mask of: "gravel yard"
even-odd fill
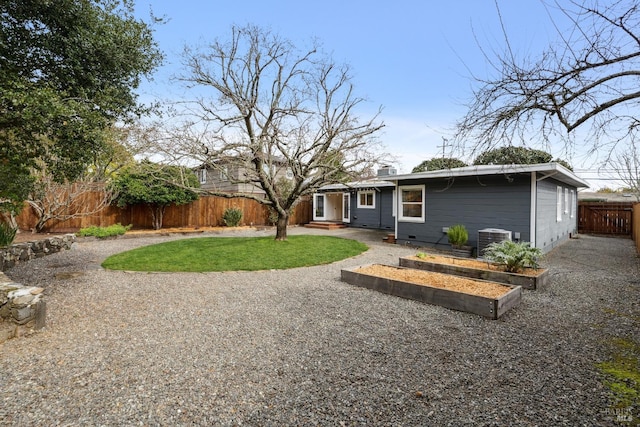
[[[44,425],[86,426],[101,425],[246,425],[257,426],[306,425],[569,426],[622,425],[613,419],[610,401],[595,364],[610,357],[615,336],[640,340],[639,319],[640,264],[630,240],[582,236],[555,249],[544,262],[553,275],[551,285],[535,291],[524,291],[522,304],[497,321],[361,289],[341,282],[339,269],[370,263],[398,264],[398,257],[415,254],[415,249],[381,243],[382,233],[350,229],[326,232],[291,227],[290,233],[325,233],[364,240],[371,248],[362,255],[329,265],[280,271],[209,273],[132,273],[102,270],[99,265],[108,254],[185,236],[167,236],[80,242],[73,249],[33,261],[5,272],[15,282],[46,287],[47,327],[39,333],[0,344],[0,425],[17,426]],[[274,231],[245,230],[231,235],[268,235]]]

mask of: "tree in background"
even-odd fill
[[[41,232],[53,221],[61,221],[93,215],[110,205],[113,195],[108,186],[110,180],[121,169],[131,164],[135,164],[134,155],[129,149],[126,141],[129,131],[119,126],[105,130],[104,144],[95,152],[90,164],[81,175],[72,182],[67,179],[61,180],[56,178],[49,170],[47,164],[43,162],[31,170],[31,177],[34,181],[26,199],[28,205],[36,219],[32,232],[37,233]]]
[[[184,56],[187,70],[180,80],[188,86],[198,90],[188,110],[194,113],[183,127],[163,134],[159,148],[165,157],[175,161],[187,158],[194,159],[212,168],[218,167],[217,159],[224,158],[225,166],[245,171],[242,176],[230,177],[235,183],[250,184],[262,190],[264,195],[208,191],[211,194],[226,197],[248,197],[270,207],[278,214],[276,240],[285,240],[289,213],[302,196],[311,194],[322,185],[345,181],[378,163],[375,134],[384,126],[376,122],[378,115],[361,121],[356,114],[365,100],[355,95],[348,66],[338,64],[320,53],[317,44],[306,50],[298,50],[291,42],[258,27],[232,27],[230,40],[213,42],[201,49],[185,49]],[[285,172],[291,177],[291,185],[278,185]]]
[[[635,195],[636,200],[640,202],[640,150],[633,139],[629,148],[623,152],[620,153],[610,160],[610,163],[613,168],[614,172],[612,179],[618,180],[622,182],[624,186],[623,191]]]
[[[133,2],[126,0],[58,0],[54,2],[37,0],[7,0],[0,3],[0,155],[0,166],[11,162],[12,173],[23,185],[28,185],[30,171],[44,164],[55,181],[72,180],[84,173],[87,166],[104,145],[105,131],[116,122],[130,119],[144,112],[134,91],[143,76],[148,77],[163,58],[153,40],[151,26],[133,17]],[[12,199],[16,202],[27,193],[3,185],[0,189],[0,200]]]
[[[29,207],[35,215],[36,219],[32,232],[37,233],[44,231],[52,221],[61,221],[93,215],[110,205],[113,195],[106,187],[103,182],[97,182],[88,177],[84,177],[73,182],[66,181],[62,182],[55,181],[44,165],[34,172],[35,182],[26,201]]]
[[[421,172],[438,170],[456,168],[468,166],[466,163],[456,158],[451,158],[436,157],[424,161],[417,166],[413,168],[412,173],[417,173]]]
[[[198,193],[192,189],[200,187],[196,176],[190,169],[177,166],[160,165],[146,160],[126,168],[113,178],[109,187],[114,194],[114,203],[121,208],[130,205],[144,204],[149,208],[152,218],[152,225],[155,230],[162,229],[163,217],[166,207],[172,204],[179,205],[186,204],[198,199]]]
[[[488,78],[475,77],[479,87],[474,92],[466,114],[457,124],[457,142],[474,141],[475,152],[493,148],[498,144],[515,141],[525,142],[535,138],[548,144],[562,138],[567,152],[575,148],[586,148],[590,153],[602,151],[608,154],[621,142],[625,145],[640,123],[636,113],[640,107],[640,8],[636,0],[591,1],[552,1],[547,7],[557,10],[572,23],[566,31],[554,22],[559,38],[536,58],[520,57],[512,50],[503,24],[506,47],[496,58],[485,55],[496,76]],[[582,130],[579,141],[574,135],[577,129]]]
[[[552,160],[553,156],[545,151],[523,147],[507,146],[488,150],[480,154],[473,162],[474,165],[494,165],[517,164],[533,164],[554,162],[558,163],[572,171],[572,167],[566,161],[559,159]]]

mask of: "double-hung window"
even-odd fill
[[[422,184],[418,186],[403,186],[399,187],[399,215],[398,220],[405,222],[425,222],[425,188]]]

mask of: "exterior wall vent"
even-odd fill
[[[493,228],[486,228],[478,231],[478,257],[482,257],[485,249],[490,244],[496,242],[500,242],[506,240],[512,240],[512,232],[508,230]]]

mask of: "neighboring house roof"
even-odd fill
[[[449,178],[471,176],[480,176],[525,173],[529,173],[536,172],[542,175],[541,179],[548,178],[553,178],[566,184],[580,188],[589,188],[588,183],[580,178],[571,171],[558,163],[552,162],[550,163],[524,165],[520,164],[500,165],[479,165],[432,171],[391,176],[386,179],[391,181],[427,179],[436,178]]]
[[[638,200],[634,194],[630,193],[605,193],[595,192],[579,191],[578,194],[578,200],[583,201],[592,201],[615,202],[637,202]]]

